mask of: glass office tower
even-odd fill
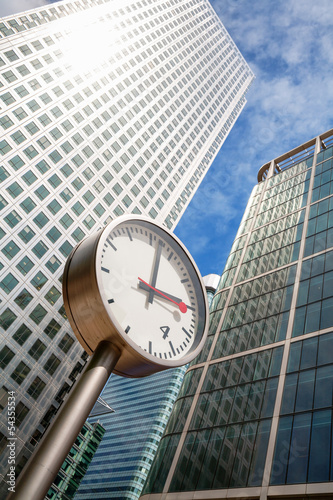
[[[188,370],[165,432],[158,449],[142,498],[152,500],[227,498],[242,499],[332,499],[333,485],[332,452],[333,316],[333,129],[268,163],[259,170],[258,183],[254,188],[212,303],[209,336],[205,348]]]
[[[44,500],[72,500],[93,458],[96,451],[102,440],[105,430],[103,426],[98,421],[91,425],[87,422],[85,422],[70,451],[66,459],[62,465],[57,476],[51,486]]]
[[[85,364],[87,358],[70,330],[61,298],[61,280],[64,263],[72,248],[85,237],[123,213],[145,214],[172,229],[188,204],[245,103],[245,94],[253,78],[252,73],[207,0],[124,0],[120,3],[110,0],[67,0],[2,19],[0,23],[0,157],[0,204],[1,216],[0,239],[0,363],[1,373],[0,472],[5,475],[7,463],[7,402],[9,389],[16,392],[16,474],[20,471]]]

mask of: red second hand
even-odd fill
[[[182,302],[178,303],[172,299],[155,288],[149,284],[139,277],[138,276],[139,281],[140,281],[150,288],[154,290],[157,293],[173,303],[177,305],[182,313],[186,313],[187,311],[187,307],[185,303],[181,301]]]

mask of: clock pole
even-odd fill
[[[120,357],[120,353],[114,345],[107,341],[102,341],[98,345],[84,371],[46,433],[34,452],[19,478],[14,493],[10,495],[8,500],[43,500],[89,414]]]

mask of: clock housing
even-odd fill
[[[104,340],[109,341],[122,353],[114,370],[119,376],[138,377],[186,364],[199,354],[205,342],[208,326],[208,308],[205,288],[198,270],[188,251],[176,236],[150,219],[140,216],[121,216],[97,233],[86,238],[71,252],[65,267],[63,281],[64,304],[71,326],[80,343],[89,354],[93,353],[100,342]]]

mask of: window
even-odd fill
[[[61,328],[61,326],[56,320],[52,319],[49,324],[48,324],[44,330],[44,333],[51,339],[53,339]]]
[[[0,353],[0,368],[5,369],[7,365],[8,365],[15,355],[15,354],[9,347],[5,345],[1,350]]]
[[[53,273],[60,267],[61,263],[61,262],[57,257],[53,255],[46,263],[46,267]]]
[[[34,159],[33,158],[38,155],[38,151],[36,150],[34,146],[33,147],[32,145],[22,151],[26,154],[25,155],[30,159]]]
[[[80,228],[78,227],[72,234],[72,236],[75,240],[76,242],[80,242],[85,236],[85,235],[84,231]]]
[[[21,177],[28,186],[32,185],[36,180],[37,182],[37,176],[30,170]]]
[[[36,324],[39,324],[43,319],[46,316],[47,312],[40,304],[36,306],[36,307],[31,313],[29,316]]]
[[[39,258],[40,258],[47,252],[48,248],[42,241],[39,241],[32,249],[33,253]]]
[[[12,148],[8,143],[6,140],[2,140],[1,142],[0,140],[0,153],[3,155],[7,154]]]
[[[30,135],[34,135],[36,133],[40,130],[38,126],[34,123],[36,122],[30,122],[29,124],[25,126],[26,130],[28,131]]]
[[[0,118],[0,123],[3,128],[5,130],[9,128],[13,125],[14,125],[14,122],[10,119],[8,115],[3,116],[5,117]]]
[[[46,234],[47,237],[54,243],[60,238],[61,234],[61,233],[54,225]]]
[[[38,360],[42,355],[46,349],[46,345],[43,343],[38,339],[37,339],[28,352],[28,353],[33,359]]]
[[[17,305],[23,310],[24,310],[31,301],[33,298],[33,296],[29,293],[27,289],[24,288],[20,293],[14,300]]]
[[[23,345],[30,336],[32,333],[32,331],[24,324],[22,324],[16,331],[13,335],[12,337],[19,345]]]
[[[39,228],[41,228],[45,226],[49,221],[48,217],[42,212],[40,212],[33,220]]]
[[[22,219],[17,212],[13,210],[12,212],[7,215],[4,219],[8,225],[12,228],[18,224]]]
[[[0,283],[0,287],[8,294],[16,287],[19,282],[11,273],[8,273],[5,277]]]
[[[95,225],[96,221],[89,215],[83,220],[83,222],[88,229],[90,229]]]
[[[2,252],[10,261],[20,250],[20,248],[12,239],[6,246],[2,248]]]
[[[83,198],[89,205],[95,198],[95,197],[89,189],[83,196]]]
[[[44,366],[45,371],[50,375],[52,376],[54,374],[61,362],[54,354],[52,354],[47,361]]]
[[[59,249],[62,254],[67,258],[72,250],[73,248],[73,246],[66,240],[61,246]]]
[[[47,188],[43,185],[42,185],[37,189],[35,190],[35,194],[37,195],[40,200],[44,200],[50,193]]]
[[[20,401],[19,401],[16,406],[15,412],[16,420],[15,422],[17,427],[21,427],[20,426],[29,412],[29,408],[28,408]]]
[[[84,210],[84,206],[78,201],[73,205],[72,210],[78,217]]]
[[[24,276],[30,272],[30,271],[34,265],[32,261],[26,256],[16,265],[16,267]]]
[[[74,343],[74,339],[67,333],[66,333],[61,340],[58,345],[61,350],[65,353],[69,353],[68,352]]]
[[[45,296],[45,299],[52,305],[54,305],[61,295],[60,291],[56,289],[57,288],[53,286],[47,293]]]
[[[45,160],[41,160],[40,162],[36,164],[37,169],[43,174],[47,172],[50,168],[50,167]]]
[[[15,370],[12,372],[11,377],[14,381],[15,381],[20,385],[24,380],[29,373],[30,371],[30,369],[22,360],[17,366]]]
[[[60,195],[64,200],[66,203],[74,196],[72,192],[67,188],[65,188],[60,194]]]
[[[27,392],[33,399],[37,400],[46,385],[47,384],[38,377],[36,377],[33,382],[28,389]]]
[[[38,291],[43,287],[48,280],[47,279],[45,275],[40,271],[39,271],[30,282]]]
[[[27,243],[35,236],[35,232],[28,226],[25,226],[18,234],[19,237],[26,243]]]
[[[69,215],[70,214],[66,213],[60,220],[60,222],[66,230],[74,221]]]
[[[27,197],[20,205],[26,213],[30,213],[36,206],[36,203],[29,197]]]

